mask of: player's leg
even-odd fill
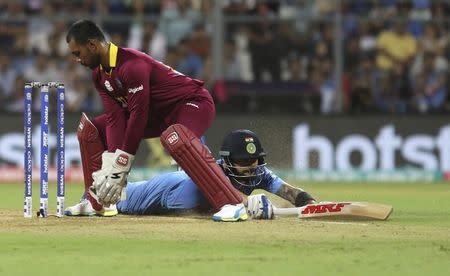
[[[215,117],[215,108],[214,103],[212,99],[206,98],[203,99],[187,101],[179,105],[175,111],[169,116],[170,125],[176,124],[180,124],[188,128],[196,137],[200,138],[204,135],[207,130],[211,125]]]
[[[172,172],[159,175],[149,180],[129,183],[126,188],[126,199],[117,203],[117,207],[119,212],[123,214],[138,215],[148,215],[190,210],[200,205],[204,200],[199,190],[188,176],[183,172]]]
[[[85,189],[86,199],[91,202],[92,206],[95,210],[100,210],[102,207],[98,202],[89,195],[88,191],[93,182],[92,173],[100,169],[102,162],[101,157],[106,148],[104,142],[101,138],[97,127],[88,117],[85,113],[82,113],[79,125],[77,131],[77,137],[79,142],[83,171]],[[106,117],[100,117],[98,126],[102,126],[101,122],[104,121],[106,122]]]
[[[105,138],[101,139],[101,133],[104,133],[104,129],[106,125],[106,116],[97,117],[92,122],[84,112],[82,114],[77,132],[83,169],[85,192],[82,198],[78,204],[66,208],[65,214],[70,216],[87,215],[91,215],[95,214],[103,216],[112,216],[117,214],[117,211],[113,205],[111,208],[105,208],[92,197],[88,191],[92,185],[93,181],[92,173],[100,169],[102,165],[102,155],[105,150]]]
[[[215,216],[212,219],[224,221],[234,221],[247,219],[247,215],[244,207],[242,203],[243,199],[241,195],[232,185],[207,148],[200,141],[193,132],[183,125],[176,124],[167,128],[161,135],[161,142],[166,149],[177,162],[190,177],[198,187],[203,195],[215,210],[221,210],[220,219]],[[230,208],[222,208],[226,206],[235,206]]]
[[[199,210],[208,210],[211,208],[207,201],[204,197],[201,192],[197,186],[187,174],[183,171],[179,171],[174,173],[184,177],[184,181],[180,182],[171,189],[170,191],[163,199],[162,205],[169,211],[183,211],[196,209]]]

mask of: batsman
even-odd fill
[[[225,137],[219,153],[220,159],[216,162],[209,152],[189,130],[181,125],[175,125],[168,128],[161,136],[161,142],[185,170],[159,175],[149,180],[139,182],[129,183],[126,188],[126,197],[118,202],[116,213],[139,215],[163,214],[190,211],[218,211],[211,218],[216,221],[239,221],[246,220],[249,216],[254,219],[272,219],[274,215],[274,207],[264,193],[251,195],[255,189],[262,189],[279,196],[297,206],[302,206],[316,202],[310,194],[297,187],[291,186],[268,169],[265,160],[266,154],[257,135],[253,132],[248,130],[237,130],[230,133]],[[66,215],[72,216],[95,215],[89,200],[83,199],[79,203],[66,209]],[[94,172],[94,186],[102,186],[106,180],[99,172]],[[103,164],[111,162],[103,156]],[[229,204],[233,202],[239,202],[239,204]]]

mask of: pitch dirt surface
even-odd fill
[[[323,184],[313,183],[301,185],[321,200],[337,200],[370,201],[394,205],[394,212],[388,221],[334,221],[300,220],[296,218],[280,218],[270,221],[248,221],[240,223],[215,223],[207,216],[196,215],[178,216],[151,216],[143,217],[119,215],[113,218],[85,217],[81,218],[70,218],[24,219],[22,213],[22,185],[0,185],[3,200],[0,205],[0,275],[125,275],[215,275],[437,275],[448,275],[450,268],[450,183],[432,184]],[[66,204],[74,204],[81,193],[81,185],[68,184]],[[50,208],[55,206],[54,192],[50,197]],[[40,199],[34,196],[33,201],[36,206]],[[273,199],[278,206],[286,203]]]

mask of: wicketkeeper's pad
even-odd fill
[[[90,187],[93,183],[92,173],[100,169],[102,164],[102,154],[105,150],[105,148],[98,131],[96,127],[83,111],[80,121],[77,132],[77,136],[79,143],[84,179],[86,195],[87,199],[91,202],[92,206],[95,210],[101,210],[102,206],[88,193]]]
[[[175,124],[167,128],[160,136],[161,143],[178,164],[191,178],[196,184],[204,196],[216,211],[226,204],[238,204],[243,202],[241,194],[233,187],[229,179],[217,163],[206,146],[202,144],[200,140],[187,128],[180,124]]]

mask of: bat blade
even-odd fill
[[[275,215],[284,216],[297,216],[302,219],[313,218],[347,218],[354,219],[358,218],[363,219],[368,219],[385,220],[389,217],[393,210],[392,206],[377,203],[361,202],[328,202],[324,203],[310,204],[302,207],[290,208],[278,208],[274,209]]]

